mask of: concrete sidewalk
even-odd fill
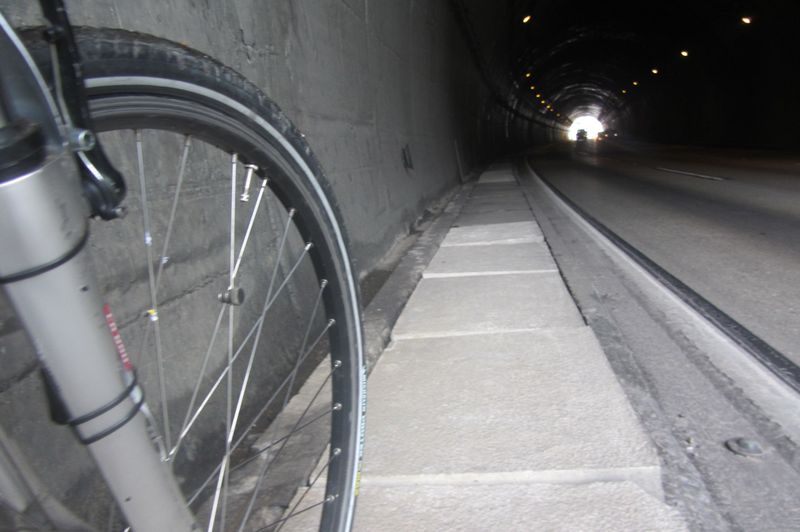
[[[640,426],[591,329],[585,325],[566,288],[510,166],[498,165],[482,176],[409,301],[393,331],[393,340],[369,379],[366,453],[355,527],[356,531],[539,530],[685,530],[685,525],[677,512],[662,502],[660,465],[656,453]]]

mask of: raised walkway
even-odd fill
[[[482,175],[395,325],[391,342],[369,378],[366,451],[355,531],[614,530],[685,530],[685,525],[677,512],[662,501],[659,458],[632,410],[591,329],[586,326],[567,289],[509,164],[495,166]]]

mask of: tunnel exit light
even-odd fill
[[[568,131],[568,136],[569,140],[576,140],[577,131],[582,129],[586,131],[588,139],[596,139],[599,133],[605,129],[603,125],[596,117],[589,115],[585,115],[577,118],[573,121]]]
[[[526,24],[530,22],[532,18],[530,15],[526,15],[522,20],[523,24]]]

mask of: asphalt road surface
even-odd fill
[[[604,144],[590,141],[580,148],[574,144],[549,147],[531,154],[528,161],[533,169],[583,209],[669,272],[750,330],[795,363],[800,364],[800,190],[800,157],[759,152],[725,151],[678,147],[664,147],[618,142]]]

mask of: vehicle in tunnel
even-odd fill
[[[589,115],[581,116],[572,121],[567,134],[568,138],[572,140],[580,140],[578,137],[581,132],[583,132],[584,140],[595,140],[604,129],[603,125],[595,116]]]
[[[598,140],[605,140],[617,138],[619,137],[619,133],[617,130],[613,129],[608,129],[603,131],[598,134]]]

